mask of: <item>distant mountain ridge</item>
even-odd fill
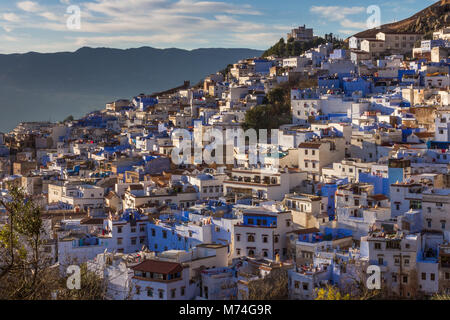
[[[378,29],[371,29],[357,33],[354,36],[361,38],[375,38],[376,34],[381,31],[409,32],[426,34],[430,36],[432,32],[436,31],[442,28],[450,25],[450,0],[441,0],[426,8],[420,11],[414,15],[406,19],[393,23],[383,25]]]
[[[79,117],[91,111],[103,108],[105,103],[120,98],[128,98],[141,93],[148,94],[179,86],[187,79],[194,84],[208,75],[222,69],[229,64],[245,58],[260,56],[263,52],[259,50],[232,48],[234,49],[214,48],[187,50],[173,48],[161,49],[146,47],[127,49],[95,48],[84,47],[74,52],[9,54],[0,56],[0,131],[9,131],[22,121],[62,120],[69,115]]]

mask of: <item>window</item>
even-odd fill
[[[431,225],[432,219],[427,219],[427,227],[430,228],[431,228]]]
[[[239,242],[240,242],[240,239],[241,235],[240,234],[236,234],[236,241]]]
[[[420,200],[411,200],[410,203],[410,209],[422,209],[422,205]]]
[[[431,281],[435,281],[435,274],[433,273],[430,274],[430,279]]]
[[[255,238],[253,234],[248,234],[247,237],[247,242],[255,242]]]
[[[159,293],[159,298],[162,299],[164,298],[164,290],[160,290],[158,291]]]
[[[132,238],[131,239],[131,245],[136,245],[137,241],[138,240],[134,237]]]
[[[118,233],[122,233],[122,226],[119,226],[117,229]]]
[[[408,283],[408,276],[406,275],[405,274],[402,278],[403,283],[406,283],[404,284]]]
[[[268,241],[268,236],[267,235],[263,235],[262,238],[263,243],[267,243]]]
[[[298,289],[300,285],[299,281],[294,281],[294,288]]]
[[[120,245],[122,245],[123,239],[122,238],[118,238],[117,240],[117,244]]]
[[[236,249],[236,254],[239,256],[241,253],[241,249]]]
[[[441,228],[444,229],[445,229],[446,225],[446,221],[444,220],[442,220],[441,223]]]
[[[422,280],[426,280],[426,273],[422,273],[421,276]]]
[[[448,280],[450,279],[450,273],[449,272],[445,272],[445,279]]]
[[[151,231],[153,237],[156,236],[156,233],[155,229],[152,228]]]
[[[176,289],[171,289],[171,297],[173,300],[176,296]]]
[[[167,238],[167,231],[165,230],[162,231],[163,238]]]
[[[381,243],[378,243],[378,242],[374,244],[374,248],[377,250],[380,250],[381,248]]]
[[[142,232],[145,232],[145,225],[140,225],[140,230],[138,231]]]
[[[136,231],[136,227],[131,227],[131,233],[135,233]]]
[[[404,264],[405,266],[409,266],[410,261],[409,258],[405,258],[404,260]]]
[[[180,290],[180,295],[183,296],[185,295],[185,287],[181,287]]]
[[[136,288],[136,294],[139,295],[140,295],[140,286],[136,286],[135,290]]]
[[[280,236],[276,235],[274,237],[274,243],[278,243],[279,239],[279,237]]]
[[[378,258],[378,263],[379,265],[383,265],[384,264],[383,257],[381,256],[379,257]]]
[[[308,290],[308,283],[304,283],[302,284],[303,286],[303,290],[306,291]]]
[[[146,243],[145,242],[145,237],[140,237],[139,239],[139,243],[142,244]]]
[[[149,297],[153,297],[153,289],[149,287],[148,289],[147,287],[147,296]]]

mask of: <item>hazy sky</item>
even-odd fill
[[[41,52],[72,51],[84,46],[125,48],[147,46],[162,48],[175,47],[189,49],[204,47],[239,47],[265,49],[287,33],[292,27],[305,24],[314,28],[315,34],[321,35],[331,32],[344,37],[365,29],[368,17],[367,8],[371,5],[378,5],[381,11],[381,23],[387,23],[405,18],[435,2],[431,0],[241,0],[222,1],[216,0],[36,0],[30,1],[0,0],[0,53],[6,53],[36,51]],[[79,6],[81,12],[80,29],[69,29],[66,21],[72,17],[66,12],[71,5]]]

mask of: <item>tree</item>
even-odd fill
[[[70,115],[64,119],[63,122],[64,123],[69,122],[74,120],[74,117],[71,115]]]
[[[366,271],[368,266],[367,262],[357,261],[349,261],[344,263],[341,267],[342,274],[341,279],[343,284],[341,287],[343,292],[344,292],[350,296],[352,300],[369,300],[383,297],[388,294],[382,290],[368,289],[367,284],[367,275]]]
[[[9,188],[9,199],[0,199],[0,203],[7,211],[6,222],[0,230],[0,299],[9,300],[13,299],[24,300],[44,300],[51,299],[54,292],[62,293],[61,298],[94,299],[104,298],[104,283],[99,277],[82,266],[81,281],[82,288],[80,290],[68,291],[65,278],[60,276],[58,266],[53,264],[53,258],[50,253],[46,252],[47,244],[51,238],[46,232],[42,218],[40,207],[21,189],[11,184]]]
[[[46,292],[45,276],[50,270],[50,264],[51,260],[49,256],[44,254],[43,246],[44,242],[45,232],[40,214],[40,209],[22,190],[15,186],[11,186],[10,191],[11,201],[7,203],[3,198],[0,202],[5,208],[8,213],[7,223],[3,227],[0,233],[0,297],[7,299],[36,299],[43,298]]]
[[[272,270],[267,276],[262,279],[255,280],[250,282],[248,286],[249,290],[248,297],[249,300],[284,300],[288,299],[288,277],[287,270],[281,268]]]
[[[304,42],[300,41],[295,41],[291,37],[286,43],[283,37],[275,44],[263,53],[262,57],[267,57],[273,55],[277,57],[283,58],[291,56],[298,56],[302,54],[306,51],[328,42],[332,43],[334,48],[338,48],[345,45],[343,40],[332,37],[330,39],[327,34],[327,39],[320,37],[314,38],[313,40]]]
[[[329,285],[328,285],[324,288],[316,289],[316,292],[317,296],[314,300],[350,300],[350,295],[348,294],[342,294],[339,290],[339,289],[333,286]]]
[[[450,295],[442,294],[436,294],[431,297],[431,300],[450,300]]]
[[[104,300],[106,295],[106,282],[99,275],[94,272],[88,270],[86,263],[82,264],[80,269],[81,273],[81,288],[77,290],[71,290],[67,288],[66,283],[66,279],[60,279],[59,283],[60,287],[57,291],[57,300]]]
[[[292,123],[292,120],[290,106],[290,88],[285,86],[284,87],[280,86],[271,90],[265,98],[262,105],[259,105],[247,111],[243,127],[246,129],[256,129],[254,130],[265,129],[270,130],[279,128],[280,125]]]

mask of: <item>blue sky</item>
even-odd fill
[[[233,47],[265,49],[285,35],[293,27],[304,24],[314,28],[314,33],[320,35],[331,32],[344,37],[365,29],[368,17],[367,8],[371,5],[378,5],[381,11],[381,24],[403,19],[436,2],[432,0],[343,0],[339,1],[329,0],[185,0],[0,0],[0,53],[7,53],[36,51],[41,52],[73,51],[83,46],[125,48],[147,46],[162,48],[175,47],[187,49],[214,47]],[[79,30],[71,30],[67,28],[68,13],[67,8],[72,5],[79,6],[81,14],[81,24]]]

